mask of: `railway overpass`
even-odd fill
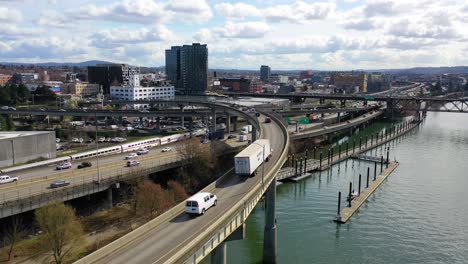
[[[72,171],[65,171],[61,174],[45,173],[45,176],[22,182],[21,180],[14,184],[0,186],[0,217],[5,217],[35,209],[57,199],[65,201],[109,189],[116,186],[121,182],[130,178],[140,177],[142,174],[146,175],[170,168],[176,167],[181,165],[183,160],[171,153],[172,157],[152,159],[152,154],[141,158],[141,163],[140,167],[136,167],[126,168],[123,161],[118,162],[114,161],[99,168],[99,174],[96,167],[80,170],[76,172]],[[260,126],[256,118],[248,113],[221,105],[211,104],[212,109],[220,108],[236,116],[242,117],[253,127],[252,134],[252,139],[255,139]],[[54,180],[58,179],[69,180],[71,184],[67,187],[59,190],[47,189],[48,185]],[[91,116],[95,114],[92,112],[84,112]],[[4,111],[11,111],[18,112],[18,110],[1,110]],[[57,111],[53,113],[67,113],[62,111]]]

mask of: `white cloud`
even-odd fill
[[[123,28],[116,28],[108,30],[101,31],[96,33],[92,35],[92,44],[97,47],[102,48],[113,48],[118,47],[124,44],[135,43],[154,42],[166,40],[169,40],[173,38],[173,33],[164,26],[158,26],[153,28],[142,28],[137,30],[133,29]]]
[[[37,21],[38,24],[42,26],[54,27],[63,28],[73,26],[73,21],[69,19],[66,18],[64,14],[57,12],[53,10],[47,10],[42,13]]]
[[[319,19],[324,19],[328,17],[335,9],[335,4],[330,2],[317,2],[309,4],[301,1],[296,2],[288,5],[280,5],[274,6],[267,8],[263,11],[264,16],[268,22],[279,22],[306,23]]]
[[[270,27],[266,23],[262,22],[249,22],[237,23],[227,22],[222,28],[218,28],[213,30],[219,37],[226,38],[259,38],[263,37],[270,31]]]
[[[6,24],[4,24],[2,30],[0,30],[0,35],[1,39],[6,40],[13,40],[26,38],[36,36],[38,35],[43,31],[40,29],[20,28],[14,25]]]
[[[67,14],[77,19],[92,20],[104,20],[120,22],[139,23],[161,23],[166,17],[166,13],[162,5],[150,0],[120,0],[122,1],[106,6],[89,5],[75,10],[68,11]]]
[[[447,39],[456,38],[460,36],[458,34],[453,27],[449,26],[438,25],[429,20],[430,21],[412,21],[405,19],[396,22],[390,26],[389,33],[393,35],[406,37],[423,38],[428,38]]]
[[[171,0],[166,7],[166,9],[175,13],[173,17],[175,19],[179,19],[186,22],[191,23],[195,22],[197,23],[207,21],[211,19],[213,15],[211,9],[205,0],[192,0],[188,1],[184,0]]]
[[[246,17],[259,17],[261,16],[261,12],[255,6],[243,3],[237,3],[233,4],[229,3],[221,3],[215,5],[215,9],[222,15],[228,18],[233,19],[242,19]]]
[[[7,58],[17,58],[30,59],[34,58],[43,59],[51,59],[62,58],[66,56],[74,56],[86,53],[87,51],[82,42],[81,42],[76,39],[65,39],[53,37],[54,38],[40,39],[34,39],[20,42],[15,44],[8,50],[0,51],[0,57]]]
[[[11,23],[20,22],[22,19],[22,13],[17,10],[9,8],[4,7],[0,7],[0,22],[5,23]]]
[[[349,20],[343,23],[343,27],[347,29],[351,29],[363,31],[368,31],[374,29],[378,26],[375,20],[367,19],[361,19],[357,20]]]

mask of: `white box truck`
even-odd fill
[[[240,133],[242,135],[247,135],[249,133],[248,126],[243,126]]]
[[[261,139],[255,141],[242,151],[236,155],[234,159],[235,163],[235,174],[243,176],[254,176],[257,168],[265,161],[267,161],[271,156],[271,150],[270,141],[266,139]]]
[[[239,142],[243,142],[248,140],[248,139],[247,135],[240,135],[239,138]]]
[[[247,129],[248,127],[248,132],[251,133],[252,131],[252,125],[246,125]]]

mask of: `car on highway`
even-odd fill
[[[65,162],[58,164],[56,167],[57,171],[58,170],[68,169],[72,167],[72,164],[69,162]]]
[[[58,188],[70,185],[70,182],[63,180],[57,180],[53,182],[52,182],[49,187],[49,188],[53,189],[54,188]]]
[[[196,214],[199,215],[204,215],[206,211],[207,210],[212,207],[217,205],[217,196],[211,193],[205,192],[201,192],[194,195],[187,199],[186,203],[185,212],[190,215]]]
[[[141,149],[137,151],[137,155],[144,155],[149,153],[149,150],[147,149]]]
[[[270,117],[266,117],[265,119],[265,123],[271,123],[271,118]]]
[[[92,165],[92,163],[90,162],[83,162],[77,166],[77,169],[83,169],[81,168],[91,167]]]
[[[20,178],[11,176],[5,175],[0,175],[0,184],[2,184],[14,182],[18,181],[18,179]]]
[[[75,143],[82,143],[83,142],[83,138],[72,138],[72,142]]]
[[[128,154],[125,158],[126,159],[129,160],[127,159],[132,159],[138,157],[138,154],[136,153],[132,153]]]
[[[172,151],[172,148],[170,147],[166,147],[162,149],[161,152],[168,152]]]
[[[127,167],[130,167],[137,166],[141,163],[135,160],[128,160],[127,163]]]

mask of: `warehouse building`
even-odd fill
[[[0,167],[3,167],[43,159],[56,158],[56,139],[54,131],[15,131],[13,132],[0,132],[0,155]]]

